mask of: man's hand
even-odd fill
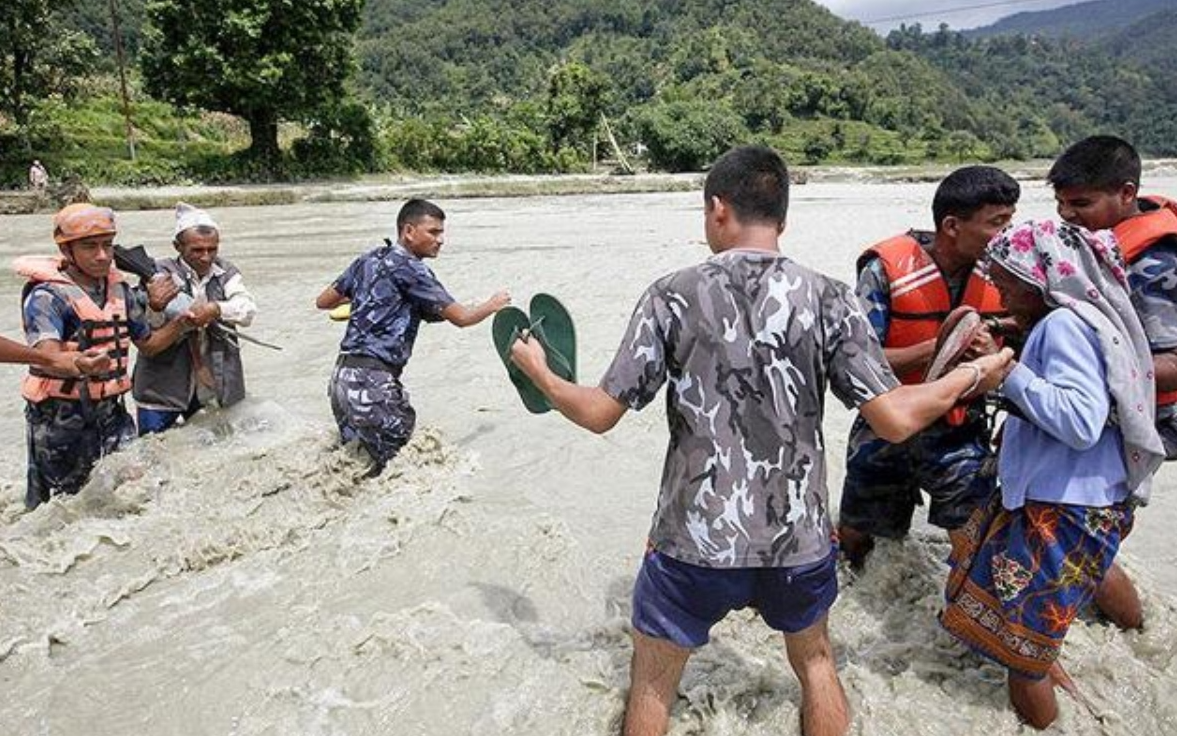
[[[215,321],[221,316],[221,311],[219,305],[215,302],[209,302],[195,305],[184,315],[192,327],[198,328],[202,328]]]
[[[538,339],[530,339],[526,334],[517,339],[511,346],[511,359],[532,381],[537,381],[539,376],[548,370],[545,352]]]
[[[511,298],[508,290],[501,290],[490,297],[487,301],[487,306],[491,309],[492,313],[500,310],[511,303]]]
[[[147,283],[148,305],[153,311],[162,312],[167,306],[179,293],[179,288],[174,282],[170,275],[160,272]]]
[[[983,356],[962,365],[967,366],[975,366],[979,371],[978,383],[972,390],[961,396],[962,399],[972,396],[986,393],[998,387],[1004,380],[1015,365],[1013,349],[1004,348],[994,354]]]
[[[973,360],[980,357],[993,354],[998,352],[999,348],[988,325],[983,324],[970,343],[963,356],[967,360]]]
[[[48,357],[50,363],[46,366],[53,374],[67,377],[77,377],[81,375],[95,375],[109,372],[113,366],[113,362],[104,350],[97,348],[92,348],[84,352],[64,351],[51,353]]]

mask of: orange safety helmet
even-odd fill
[[[64,207],[54,217],[54,241],[60,245],[86,238],[101,235],[113,235],[117,233],[114,211],[109,208],[96,206],[88,203],[76,203]]]

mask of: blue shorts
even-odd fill
[[[709,642],[709,630],[730,612],[750,606],[756,609],[769,628],[786,633],[796,633],[813,625],[825,615],[837,598],[836,550],[822,560],[804,565],[785,568],[704,568],[679,561],[652,550],[646,555],[634,586],[632,624],[637,631],[654,638],[668,640],[683,648],[697,648]]]

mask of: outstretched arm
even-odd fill
[[[37,366],[52,374],[64,377],[75,377],[81,374],[103,373],[109,370],[111,361],[102,350],[94,349],[83,352],[62,351],[60,342],[51,340],[42,341],[34,348],[0,336],[0,362],[25,364]]]
[[[562,379],[548,368],[544,351],[539,341],[520,338],[511,347],[511,359],[530,378],[556,409],[572,422],[597,434],[602,434],[615,426],[627,410],[626,406],[598,387],[582,386]]]
[[[1009,348],[961,365],[935,382],[900,386],[867,402],[860,407],[860,413],[878,436],[891,443],[900,443],[930,425],[962,399],[989,391],[1001,383],[1008,371],[1014,354]]]
[[[508,291],[504,290],[496,293],[484,302],[473,307],[469,307],[455,302],[450,304],[441,311],[442,318],[454,325],[463,328],[477,324],[509,304],[511,299]]]

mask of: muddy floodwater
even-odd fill
[[[222,254],[238,264],[260,307],[250,333],[285,350],[243,346],[250,398],[228,412],[210,413],[104,460],[83,494],[24,513],[25,440],[18,367],[0,366],[0,734],[354,735],[613,734],[620,719],[627,685],[629,595],[654,505],[667,436],[661,400],[598,438],[551,414],[533,417],[522,408],[491,345],[489,322],[463,331],[448,325],[425,325],[404,378],[418,412],[418,435],[378,479],[357,479],[364,465],[338,443],[324,390],[343,328],[312,308],[314,297],[360,252],[391,233],[399,202],[310,204],[213,209],[222,227]],[[438,200],[448,214],[446,243],[432,267],[454,296],[470,303],[505,287],[522,306],[536,291],[557,294],[577,319],[581,381],[594,382],[608,364],[640,292],[657,276],[705,257],[699,193]],[[922,520],[905,541],[880,544],[863,574],[841,570],[842,593],[830,616],[833,640],[854,714],[853,734],[996,735],[1023,733],[1006,703],[1003,670],[969,653],[937,627],[947,540]],[[1167,465],[1120,558],[1142,590],[1148,627],[1125,634],[1092,619],[1076,623],[1061,656],[1087,702],[1060,696],[1062,715],[1052,734],[1163,736],[1177,733],[1177,473]],[[672,720],[672,734],[797,734],[799,697],[779,639],[749,612],[730,616],[689,663]],[[912,226],[929,227],[933,185],[844,182],[796,186],[783,249],[801,262],[849,281],[861,247]],[[0,259],[52,251],[50,215],[0,217]],[[171,211],[123,213],[119,242],[169,254]],[[834,504],[840,492],[849,415],[831,396],[825,428]],[[0,335],[19,337],[19,280],[7,271],[0,280]],[[1049,189],[1026,181],[1019,218],[1053,215]],[[1177,193],[1177,175],[1146,180],[1145,191]]]

